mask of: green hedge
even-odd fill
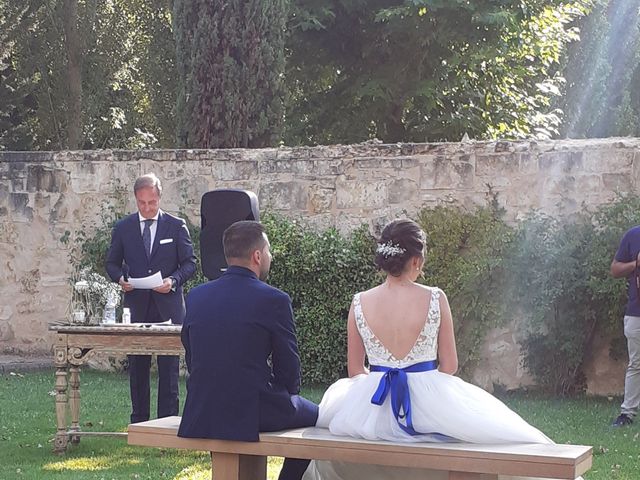
[[[481,346],[489,329],[518,317],[521,330],[515,333],[524,351],[524,365],[542,388],[562,394],[580,391],[584,386],[583,364],[592,352],[593,338],[600,333],[613,334],[611,355],[618,358],[624,353],[621,321],[625,298],[625,282],[609,277],[609,266],[623,232],[640,221],[640,197],[622,197],[593,211],[585,210],[571,217],[554,218],[534,212],[514,225],[505,223],[495,195],[490,191],[488,205],[469,210],[453,205],[422,209],[415,217],[427,233],[427,255],[423,283],[443,288],[449,299],[453,314],[462,376],[468,376],[477,365]],[[272,244],[273,262],[268,282],[290,294],[293,302],[305,383],[328,383],[346,374],[346,318],[353,294],[383,281],[373,264],[375,241],[364,225],[345,236],[333,229],[317,232],[298,221],[267,213],[262,217]],[[111,226],[118,215],[112,208],[89,235],[82,231],[66,235],[67,239],[74,238],[73,261],[77,267],[89,266],[101,273],[104,254],[109,243]],[[189,224],[195,248],[199,253],[199,227]],[[199,270],[187,287],[206,281]]]
[[[346,321],[353,294],[357,292],[370,288],[379,281],[380,277],[372,261],[375,249],[375,242],[364,225],[348,236],[343,236],[333,229],[318,233],[295,221],[272,215],[265,215],[264,222],[272,245],[273,261],[268,282],[291,295],[296,320],[302,366],[305,383],[328,383],[346,374]]]

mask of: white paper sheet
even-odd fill
[[[160,270],[152,275],[145,277],[140,278],[136,278],[130,277],[127,281],[136,289],[152,289],[163,285],[163,279]]]

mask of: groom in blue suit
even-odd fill
[[[153,173],[139,177],[135,182],[134,189],[138,212],[128,216],[116,223],[106,261],[106,270],[113,281],[119,283],[124,291],[124,306],[130,307],[132,323],[156,323],[170,320],[175,324],[181,324],[185,315],[185,307],[182,286],[195,273],[196,265],[190,236],[184,220],[164,212],[159,208],[162,189],[160,181]],[[135,423],[148,420],[150,415],[150,381],[149,376],[151,360],[150,355],[129,355],[130,386],[132,407],[131,422]],[[178,396],[179,357],[159,355],[157,359],[159,376],[158,385],[158,418],[179,414]],[[147,276],[160,271],[164,284],[151,290],[133,288],[127,279]]]
[[[300,387],[300,364],[291,301],[287,294],[264,283],[271,264],[270,245],[262,224],[252,221],[241,221],[233,224],[223,234],[223,245],[228,268],[220,278],[192,289],[187,298],[187,312],[182,331],[182,338],[189,375],[187,382],[187,397],[178,435],[182,437],[258,441],[260,431],[271,431],[316,425],[318,406],[298,395]],[[279,480],[300,479],[309,461],[300,459],[285,459]]]

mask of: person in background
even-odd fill
[[[124,292],[124,306],[130,309],[132,323],[159,323],[171,320],[172,324],[181,324],[185,315],[185,306],[182,285],[194,275],[196,268],[196,261],[189,232],[184,220],[160,210],[162,190],[161,182],[155,174],[151,173],[137,178],[133,188],[138,210],[117,222],[113,229],[111,243],[106,260],[106,270],[112,280],[119,283]],[[150,374],[151,356],[147,355],[128,355],[132,409],[131,423],[150,420]],[[157,412],[158,418],[179,414],[179,356],[159,355],[157,359],[158,369],[158,393]],[[164,283],[152,290],[134,288],[127,279],[148,276],[160,271]]]
[[[627,342],[629,361],[626,371],[624,397],[619,416],[613,421],[613,426],[620,427],[632,424],[640,403],[640,300],[639,296],[640,282],[638,267],[640,258],[640,226],[635,226],[624,234],[611,265],[610,274],[615,278],[626,278],[628,285],[628,301],[626,307],[624,319],[624,332]]]

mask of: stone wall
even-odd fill
[[[262,208],[278,211],[319,228],[334,226],[345,231],[366,221],[374,231],[390,219],[400,215],[411,215],[424,206],[455,201],[467,206],[484,202],[489,186],[499,193],[499,199],[512,221],[533,208],[553,214],[570,213],[585,205],[597,205],[612,199],[616,192],[636,191],[640,183],[640,139],[618,138],[599,140],[579,140],[386,145],[371,143],[348,146],[246,150],[110,151],[54,152],[0,152],[0,264],[4,274],[0,276],[0,352],[25,354],[49,352],[52,342],[46,323],[65,318],[70,291],[67,243],[61,241],[67,231],[73,232],[95,223],[106,205],[124,197],[131,212],[136,208],[129,190],[136,176],[154,170],[164,183],[163,208],[171,212],[185,211],[192,221],[198,224],[200,195],[215,188],[243,188],[257,192]],[[519,352],[509,329],[492,332],[485,350],[488,361],[475,380],[488,387],[494,382],[513,387],[530,381],[519,367]],[[605,367],[599,362],[593,377],[617,379],[602,389],[599,382],[589,384],[592,392],[605,393],[622,390],[621,364]]]

